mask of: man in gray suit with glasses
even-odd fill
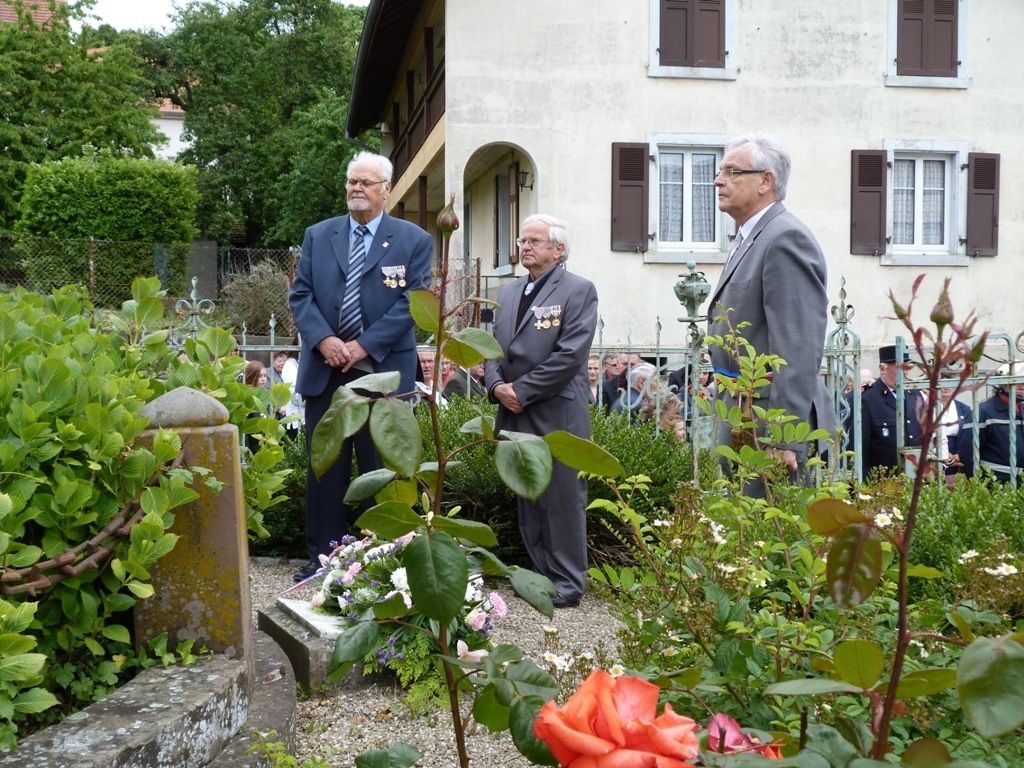
[[[709,311],[709,334],[722,336],[745,321],[750,324],[741,332],[759,354],[775,354],[787,361],[768,386],[758,391],[759,406],[770,409],[779,408],[814,427],[835,430],[835,413],[818,373],[823,351],[828,312],[826,263],[822,250],[809,228],[783,206],[790,169],[790,156],[783,146],[766,136],[736,138],[728,145],[715,181],[719,208],[734,219],[738,229],[734,245],[711,299]],[[781,459],[794,480],[800,475],[807,457],[807,444],[778,445]],[[717,375],[734,378],[740,368],[731,350],[713,345],[710,359]],[[722,424],[718,442],[731,443],[729,424]],[[723,390],[718,397],[729,398]],[[760,494],[755,487],[748,492]]]

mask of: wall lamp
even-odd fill
[[[529,171],[523,170],[518,171],[518,185],[520,189],[528,188],[533,190],[533,184],[530,180],[530,175]]]

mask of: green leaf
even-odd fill
[[[907,567],[907,575],[911,577],[930,579],[938,579],[945,578],[945,574],[938,569],[920,564],[914,564]]]
[[[902,699],[933,695],[955,686],[957,673],[955,669],[946,669],[935,668],[916,670],[902,675],[897,688],[896,695]]]
[[[347,386],[352,390],[359,390],[365,392],[371,392],[385,395],[395,391],[400,384],[401,374],[396,371],[368,374],[350,382]]]
[[[440,531],[415,537],[402,551],[401,559],[406,570],[415,608],[424,615],[441,622],[448,622],[459,613],[465,596],[468,579],[468,561],[465,553],[451,537]]]
[[[102,632],[103,636],[113,641],[128,644],[132,643],[129,631],[125,626],[117,624],[108,624],[103,627]]]
[[[421,753],[411,746],[403,742],[399,742],[386,749],[363,753],[355,757],[355,768],[408,768],[416,763],[421,758]]]
[[[135,580],[133,580],[125,584],[131,593],[140,599],[147,599],[153,595],[155,591],[153,586],[150,584]]]
[[[558,430],[547,434],[543,438],[550,450],[553,457],[571,468],[602,477],[617,477],[624,474],[623,467],[616,457],[590,440],[584,439],[565,431]]]
[[[511,709],[509,723],[510,732],[513,742],[522,755],[535,765],[542,765],[557,766],[558,762],[551,753],[546,744],[535,736],[533,727],[539,710],[521,699],[513,702]]]
[[[550,600],[555,596],[556,591],[551,581],[546,577],[531,570],[518,567],[511,567],[509,575],[510,585],[516,594],[538,611],[549,618],[553,615],[553,607]]]
[[[355,434],[366,422],[369,415],[370,407],[368,398],[357,394],[348,387],[342,385],[334,393],[329,407],[317,425],[311,441],[311,463],[317,478],[321,478],[337,460],[345,440]]]
[[[362,621],[348,628],[337,638],[328,673],[329,679],[333,682],[340,680],[348,671],[354,662],[358,661],[377,646],[378,630],[376,622],[370,621]]]
[[[835,672],[840,679],[862,689],[870,689],[880,678],[883,670],[885,661],[883,653],[874,642],[866,640],[850,640],[840,643],[836,648],[833,659]]]
[[[500,360],[503,356],[503,352],[499,344],[490,333],[481,329],[472,327],[466,327],[451,335],[445,342],[443,348],[443,356],[468,369],[486,360]]]
[[[36,714],[42,712],[51,707],[55,706],[58,702],[57,698],[51,693],[41,688],[33,688],[22,692],[16,696],[13,702],[14,711],[26,714]]]
[[[0,658],[0,681],[22,681],[37,675],[44,665],[46,658],[45,654],[33,653],[25,653]]]
[[[370,418],[370,432],[376,447],[386,465],[391,467],[407,478],[412,478],[418,468],[422,452],[422,439],[419,426],[410,403],[400,400],[386,399],[377,401],[374,406]]]
[[[472,709],[473,719],[484,726],[492,733],[497,733],[505,730],[509,727],[510,715],[510,708],[502,704],[498,699],[494,686],[490,685],[474,698]]]
[[[386,600],[373,604],[373,611],[374,617],[379,620],[383,620],[392,619],[410,614],[410,608],[407,607],[401,594],[395,594]]]
[[[42,551],[39,547],[32,545],[27,545],[11,555],[6,564],[9,568],[23,568],[35,564],[42,556]]]
[[[399,502],[411,506],[415,504],[418,500],[418,487],[415,479],[396,479],[387,484],[374,495],[374,500],[379,503],[383,503],[389,501]]]
[[[534,502],[547,488],[550,482],[552,469],[552,459],[550,449],[541,437],[517,434],[514,439],[502,440],[497,443],[495,450],[495,460],[498,473],[502,480],[514,493]]]
[[[815,501],[807,507],[807,522],[813,532],[822,535],[831,535],[852,524],[868,523],[873,519],[845,500],[833,498],[823,498]]]
[[[489,441],[494,439],[495,425],[495,420],[493,416],[487,415],[481,415],[465,422],[460,428],[460,433],[478,435]]]
[[[1024,725],[1024,647],[1008,637],[988,638],[979,636],[962,653],[957,670],[957,687],[961,705],[968,719],[983,738],[992,738],[1006,734]]]
[[[912,768],[935,768],[946,765],[952,762],[952,757],[944,744],[933,738],[921,738],[909,745],[901,757],[901,763]]]
[[[397,476],[395,470],[383,468],[360,475],[351,482],[344,498],[345,503],[352,504],[366,500],[374,497]]]
[[[833,539],[833,543],[828,555],[826,577],[832,599],[838,607],[846,607],[859,604],[869,597],[876,587],[882,572],[882,550],[879,531],[871,524],[855,524],[843,528]]]
[[[430,290],[409,290],[408,293],[410,313],[416,325],[429,334],[436,335],[439,329],[438,320],[440,313],[440,305],[438,297]]]
[[[786,695],[815,695],[837,693],[860,693],[862,688],[843,681],[820,678],[807,678],[780,682],[770,685],[765,690],[765,694]]]
[[[413,511],[411,507],[400,502],[389,501],[371,507],[356,520],[355,524],[358,528],[372,531],[382,538],[391,540],[396,539],[424,525],[423,519]]]
[[[457,539],[464,539],[483,547],[494,547],[498,546],[498,540],[491,528],[487,524],[476,521],[439,517],[435,516],[432,521],[434,528],[448,534]]]

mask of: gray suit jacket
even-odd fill
[[[589,281],[557,266],[538,291],[525,299],[529,307],[521,322],[516,324],[517,306],[529,278],[524,277],[507,286],[499,293],[493,333],[505,353],[504,359],[485,363],[485,385],[492,400],[494,387],[501,383],[510,383],[524,407],[523,413],[515,415],[499,407],[497,427],[541,435],[557,430],[565,430],[582,437],[590,437],[588,404],[590,395],[586,368],[597,320],[597,296],[595,286]],[[545,311],[549,327],[543,327]]]
[[[763,407],[780,408],[813,426],[835,430],[834,407],[818,375],[823,351],[828,313],[826,260],[819,245],[807,226],[777,202],[765,213],[724,272],[712,296],[709,311],[709,335],[726,335],[729,330],[722,308],[731,308],[728,319],[733,328],[745,321],[751,324],[741,333],[759,353],[777,355],[788,361],[775,376],[771,385],[759,391]],[[711,362],[718,372],[738,371],[738,364],[729,350],[714,345],[711,349]]]

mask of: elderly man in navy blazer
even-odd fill
[[[741,332],[760,354],[776,354],[787,361],[768,387],[759,391],[760,405],[769,409],[780,408],[814,427],[835,430],[835,412],[818,373],[823,352],[828,313],[826,260],[811,230],[783,206],[790,169],[790,154],[774,140],[761,136],[737,138],[728,145],[714,183],[718,191],[718,208],[733,217],[739,231],[710,303],[709,334],[724,335],[744,321],[751,324]],[[717,374],[735,377],[739,365],[729,350],[718,346],[711,347],[711,362]],[[780,445],[782,460],[795,478],[806,460],[807,444]],[[730,437],[728,423],[723,425],[718,441],[728,444]]]
[[[529,273],[500,291],[493,332],[504,353],[504,359],[485,362],[485,385],[490,398],[499,404],[496,427],[541,436],[560,429],[583,438],[590,437],[589,407],[590,391],[586,366],[597,323],[597,294],[593,283],[564,269],[570,246],[569,230],[560,219],[538,213],[523,220],[518,241],[521,263]],[[586,524],[586,484],[572,468],[554,460],[550,487],[534,502],[518,498],[519,531],[536,570],[551,580],[557,592],[552,604],[560,608],[578,605],[586,583],[587,555]]]
[[[407,291],[429,285],[433,249],[431,237],[419,227],[384,214],[393,172],[391,161],[382,156],[362,151],[348,165],[346,191],[348,214],[319,222],[306,230],[300,258],[289,300],[302,345],[296,389],[306,400],[307,451],[314,431],[338,387],[368,373],[397,371],[402,375],[396,394],[414,390],[417,359],[413,324]],[[307,476],[306,533],[309,563],[294,574],[297,581],[312,575],[319,568],[318,555],[327,554],[347,531],[347,517],[343,502],[351,472],[353,449],[362,474],[380,467],[380,461],[366,428],[345,442],[338,462],[318,481],[310,469]]]

